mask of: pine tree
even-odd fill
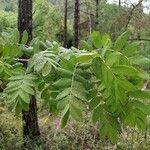
[[[121,0],[119,0],[119,7],[121,7]]]
[[[74,0],[74,23],[73,27],[74,31],[73,40],[73,46],[77,48],[78,48],[79,42],[79,29],[80,15],[79,9],[80,5],[80,1],[78,0]]]
[[[99,23],[99,0],[96,0],[96,27]]]
[[[37,107],[35,94],[33,97],[32,95],[29,106],[29,110],[27,111],[22,111],[23,131],[23,137],[32,140],[36,139],[40,134],[38,123],[37,112]],[[22,40],[23,34],[26,30],[28,34],[28,40],[26,44],[28,45],[31,42],[32,38],[32,4],[33,6],[32,0],[19,0],[18,3],[19,4],[18,9],[18,30],[20,34],[20,43]],[[24,66],[26,66],[28,65],[24,63]],[[25,57],[27,56],[22,56]]]
[[[65,0],[64,14],[64,47],[67,47],[67,16],[68,14],[67,15],[68,11],[68,7],[67,9],[68,5],[68,0]]]

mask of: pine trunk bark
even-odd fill
[[[23,138],[26,139],[32,140],[32,141],[36,139],[40,136],[39,126],[38,125],[37,108],[36,98],[35,95],[33,97],[32,95],[29,106],[29,110],[27,111],[22,111],[23,129]],[[32,0],[18,0],[18,30],[20,34],[20,42],[21,42],[24,30],[25,32],[25,29],[28,33],[28,40],[27,45],[31,42],[32,38],[32,4],[33,6]],[[27,66],[27,64],[24,64],[24,66]],[[24,58],[27,56],[23,56]]]
[[[67,23],[68,9],[68,0],[65,0],[65,5],[64,9],[65,7],[64,12],[64,46],[66,49],[67,45]]]
[[[79,9],[80,5],[80,1],[78,0],[73,0],[75,1],[74,6],[74,23],[73,27],[74,31],[73,40],[73,46],[76,48],[78,48],[79,44],[79,29],[80,15]]]
[[[32,41],[32,6],[33,8],[32,4],[33,6],[32,0],[18,0],[18,29],[20,33],[20,42],[21,42],[24,30],[25,32],[25,29],[28,33],[28,43],[26,44],[30,43],[31,39]]]
[[[121,7],[121,0],[119,0],[119,7]]]
[[[40,133],[38,123],[37,111],[37,107],[36,98],[34,94],[31,98],[29,106],[29,111],[24,111],[22,112],[23,126],[23,135],[24,139],[28,139],[32,142],[33,141],[39,140],[38,139],[40,135]]]
[[[96,27],[99,23],[99,0],[96,0]]]

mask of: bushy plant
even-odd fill
[[[16,14],[12,12],[10,12],[0,11],[0,34],[1,36],[2,32],[9,32],[15,29],[16,28],[17,14]]]
[[[84,122],[87,113],[92,114],[92,119],[94,123],[98,122],[99,126],[100,137],[103,139],[110,139],[111,143],[116,143],[122,128],[126,126],[137,127],[143,130],[146,128],[147,122],[147,117],[150,112],[149,105],[144,104],[142,100],[148,100],[150,97],[150,92],[143,90],[144,81],[150,79],[149,74],[136,66],[132,59],[133,56],[138,55],[138,50],[140,43],[129,43],[128,40],[129,34],[127,31],[118,37],[115,43],[112,42],[108,34],[102,36],[97,32],[93,32],[91,36],[91,40],[90,44],[84,41],[81,44],[81,50],[75,48],[67,49],[60,46],[55,42],[46,41],[45,43],[41,42],[42,46],[40,51],[38,41],[34,39],[28,47],[23,45],[27,39],[27,32],[24,33],[22,44],[8,43],[16,46],[17,48],[12,53],[12,49],[8,48],[8,44],[3,44],[0,55],[0,75],[2,83],[3,84],[7,83],[3,93],[7,94],[7,101],[16,113],[18,114],[23,110],[28,110],[30,98],[30,96],[36,93],[37,97],[41,99],[45,105],[54,116],[62,112],[61,123],[61,127],[65,127],[70,117],[79,122]],[[19,59],[24,53],[30,57],[30,59]],[[29,63],[27,68],[23,67],[24,61]]]

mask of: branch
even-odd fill
[[[137,3],[139,4],[134,5],[132,2],[131,4],[133,8],[131,10],[129,14],[129,17],[126,24],[124,28],[125,28],[126,31],[127,29],[127,28],[132,18],[133,14],[133,13],[136,8],[137,7],[144,1],[142,0],[141,0]]]
[[[24,59],[14,58],[15,61],[22,62],[28,62],[30,60],[28,59]]]
[[[137,41],[135,40],[140,41],[150,41],[150,39],[142,38],[131,38],[133,39],[128,39],[132,41],[132,40]]]

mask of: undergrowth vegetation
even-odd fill
[[[98,126],[93,124],[89,121],[87,116],[87,120],[86,124],[80,123],[81,124],[76,123],[72,120],[69,122],[67,126],[63,129],[60,128],[59,125],[61,117],[55,118],[49,115],[46,115],[50,112],[44,110],[40,110],[39,113],[39,123],[41,130],[42,135],[40,141],[40,145],[42,145],[43,146],[36,145],[32,145],[32,149],[39,150],[57,150],[72,149],[82,150],[89,149],[98,150],[96,149],[102,150],[107,149],[112,150],[116,148],[122,150],[127,149],[131,149],[135,150],[140,149],[149,150],[150,148],[150,136],[149,131],[148,129],[146,134],[146,132],[139,132],[137,129],[129,128],[124,129],[124,131],[122,135],[120,135],[119,139],[116,145],[112,145],[109,141],[102,141],[98,133]],[[6,108],[0,107],[1,110],[0,115],[0,149],[3,150],[10,150],[14,149],[17,150],[21,150],[23,145],[22,132],[21,118],[20,117],[16,117],[11,113]]]

